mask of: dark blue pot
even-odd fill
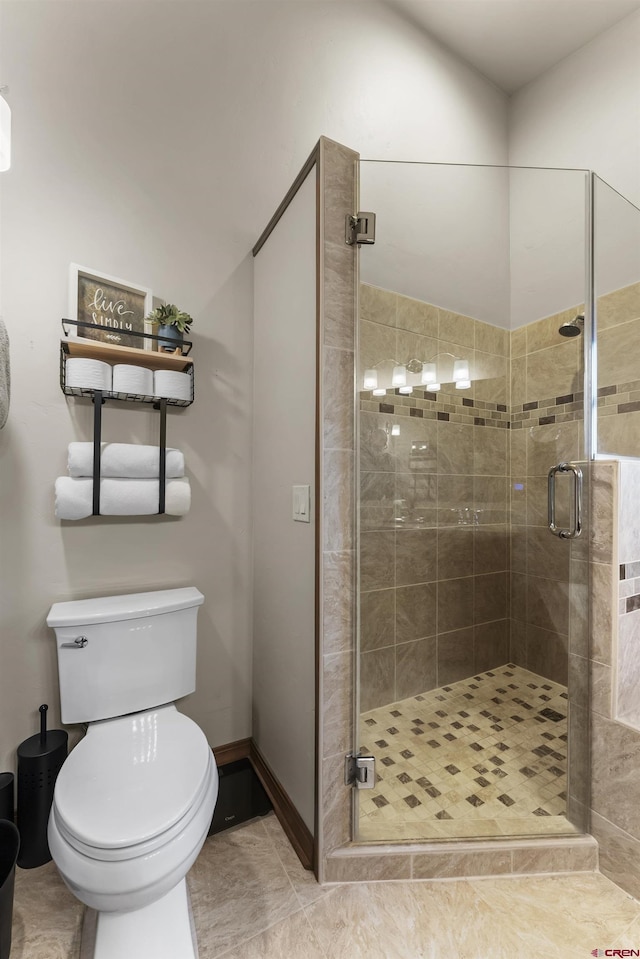
[[[163,340],[159,341],[159,350],[162,351],[173,353],[178,346],[182,346],[184,339],[183,333],[181,333],[175,325],[160,325],[158,329],[158,336],[165,337],[172,342],[168,343]]]

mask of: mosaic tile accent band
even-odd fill
[[[480,819],[497,822],[507,816],[522,820],[531,817],[564,817],[566,810],[567,730],[567,688],[511,663],[507,665],[362,714],[361,719],[362,748],[376,757],[377,784],[375,790],[360,792],[361,822],[414,822]]]
[[[498,428],[519,429],[534,425],[541,426],[583,419],[584,395],[583,391],[512,405],[485,402],[449,393],[434,393],[415,389],[409,397],[396,390],[389,390],[384,402],[374,401],[368,391],[360,392],[360,410],[368,412],[378,412],[393,415],[407,415],[415,417]],[[598,415],[619,414],[640,411],[640,381],[598,388]]]
[[[620,605],[619,612],[621,615],[634,612],[640,609],[640,560],[629,563],[619,565],[619,595]]]

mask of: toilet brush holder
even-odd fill
[[[41,725],[40,733],[30,737],[20,744],[17,751],[18,758],[17,781],[17,825],[20,835],[20,850],[17,864],[24,869],[40,866],[51,860],[47,837],[47,827],[57,775],[67,756],[68,746],[68,734],[62,730],[47,730],[46,725],[47,706],[40,707]]]

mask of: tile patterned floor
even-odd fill
[[[201,959],[444,959],[531,959],[532,955],[553,959],[586,959],[596,950],[640,948],[640,904],[598,873],[422,882],[374,882],[320,887],[299,863],[277,821],[273,815],[208,839],[188,878]],[[17,870],[12,959],[78,959],[82,907],[65,888],[51,863],[36,870]]]
[[[360,792],[360,839],[397,839],[396,826],[403,825],[402,838],[436,838],[473,835],[479,831],[481,835],[565,833],[574,831],[566,819],[567,689],[520,667],[510,664],[361,715],[361,747],[376,756],[377,788]]]

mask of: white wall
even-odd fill
[[[17,743],[37,730],[37,706],[46,700],[57,724],[57,678],[52,637],[43,622],[51,601],[74,597],[194,583],[207,597],[199,621],[198,691],[184,705],[215,745],[250,735],[251,644],[250,573],[251,247],[321,133],[347,144],[367,156],[495,163],[506,159],[506,97],[378,2],[91,2],[4,2],[0,3],[1,83],[9,83],[14,125],[14,164],[1,178],[2,306],[12,343],[13,393],[10,422],[0,435],[0,768],[10,768]],[[193,487],[193,511],[183,520],[95,520],[62,525],[53,518],[53,481],[65,470],[67,442],[90,437],[90,406],[63,397],[58,386],[59,319],[67,312],[67,271],[71,260],[150,287],[156,295],[176,302],[195,316],[196,403],[170,417],[168,440],[185,451]],[[155,441],[153,413],[121,408],[106,411],[106,439]],[[359,49],[371,66],[360,70]]]
[[[509,113],[509,162],[513,164],[590,168],[635,204],[640,207],[640,13],[635,12],[564,60],[511,97]]]
[[[315,828],[315,683],[316,488],[316,170],[314,166],[254,260],[253,553],[253,739],[312,833]],[[310,486],[309,523],[292,520],[292,485]]]

